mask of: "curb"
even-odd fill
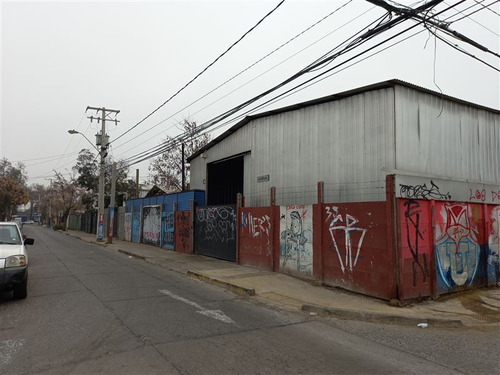
[[[234,284],[211,277],[195,271],[187,271],[187,275],[194,278],[211,283],[215,285],[223,287],[239,294],[250,296],[255,296],[255,289],[242,287]]]
[[[130,252],[126,250],[118,249],[117,252],[122,253],[131,257],[137,258],[143,260],[147,260],[147,257],[141,255],[135,254],[137,253]]]
[[[301,311],[312,312],[322,315],[330,315],[342,319],[363,321],[367,322],[390,323],[406,325],[417,325],[421,323],[426,323],[430,326],[441,327],[463,327],[462,321],[457,319],[450,319],[428,318],[424,317],[420,318],[389,314],[385,313],[371,312],[338,308],[330,308],[314,305],[304,304]]]

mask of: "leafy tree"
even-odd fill
[[[72,168],[74,172],[78,173],[77,184],[85,190],[81,197],[82,202],[87,210],[92,210],[96,204],[98,192],[99,176],[99,166],[97,160],[98,159],[89,149],[82,149],[78,156],[76,165]]]
[[[23,163],[18,163],[17,167],[15,167],[5,158],[0,160],[0,220],[6,220],[11,218],[13,208],[18,205],[25,204],[28,202],[28,197],[26,185],[27,179],[27,175],[25,171]]]
[[[182,146],[179,144],[151,161],[148,169],[151,174],[148,182],[165,187],[170,190],[178,191],[182,191]],[[184,132],[187,136],[183,143],[185,148],[185,157],[194,153],[210,142],[211,138],[209,134],[198,135],[199,127],[195,121],[191,121],[186,119],[181,125]],[[168,144],[174,140],[172,137],[168,137],[164,140],[164,144]],[[189,182],[189,168],[186,168],[186,182]]]
[[[91,210],[97,206],[100,168],[98,161],[99,157],[96,157],[90,150],[82,149],[78,157],[76,165],[72,168],[78,175],[76,180],[79,186],[83,188],[84,192],[81,197],[81,201],[87,210]],[[131,198],[135,193],[135,181],[127,178],[129,170],[125,165],[125,161],[118,161],[117,166],[116,195],[115,200],[117,205],[122,205],[123,201],[126,197]],[[105,164],[105,192],[107,192],[107,196],[104,203],[109,206],[109,196],[111,189],[111,163]]]

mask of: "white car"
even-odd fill
[[[27,297],[28,267],[28,255],[26,249],[26,245],[30,245],[34,244],[34,239],[30,238],[24,238],[18,226],[15,222],[0,222],[0,290],[12,290],[14,299],[23,299]]]

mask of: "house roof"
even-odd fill
[[[398,85],[403,86],[448,100],[476,108],[489,111],[500,115],[500,111],[484,106],[469,102],[428,89],[397,79],[384,81],[339,93],[300,103],[269,111],[254,115],[247,116],[242,120],[217,137],[186,159],[189,162],[194,159],[232,134],[253,120],[283,113],[297,110],[311,106],[339,100],[366,92],[379,90],[394,87]]]

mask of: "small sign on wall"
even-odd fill
[[[270,175],[268,174],[265,175],[257,176],[257,183],[268,182],[270,179]]]

